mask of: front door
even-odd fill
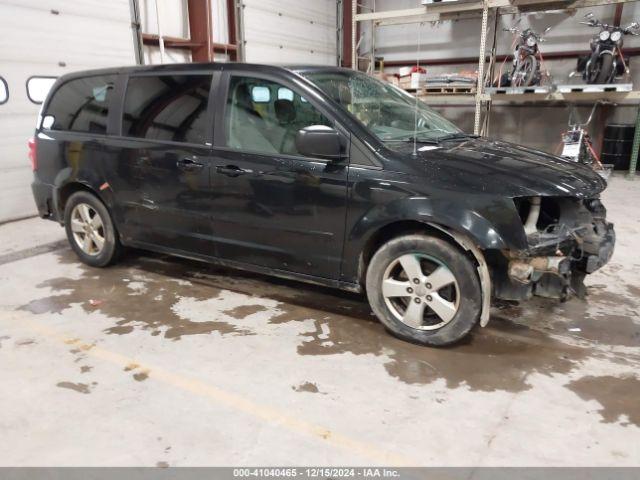
[[[118,191],[127,228],[132,240],[185,252],[214,256],[216,251],[211,237],[210,208],[210,174],[212,123],[208,102],[212,78],[211,74],[157,75],[132,76],[128,81],[124,105],[122,135],[119,141],[120,152],[115,179],[114,191]]]
[[[219,255],[226,259],[331,279],[339,278],[345,224],[348,157],[335,162],[301,156],[296,149],[295,138],[297,131],[307,126],[320,124],[335,127],[333,123],[290,85],[265,79],[232,74],[228,79],[225,112],[219,116],[222,135],[217,135],[212,157],[212,208],[213,230]]]

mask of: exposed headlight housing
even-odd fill
[[[620,30],[616,30],[611,33],[610,37],[613,42],[618,42],[622,37],[622,33]]]
[[[531,35],[526,38],[526,42],[527,46],[532,47],[534,47],[535,46],[537,42],[535,37]]]
[[[608,30],[602,30],[599,34],[599,38],[601,41],[605,41],[609,39],[611,34],[610,33]]]

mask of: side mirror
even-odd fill
[[[342,156],[342,150],[339,133],[333,128],[323,125],[312,125],[299,130],[296,136],[295,141],[296,149],[301,155],[330,160],[339,160]]]
[[[552,28],[550,25],[549,27],[547,27],[544,31],[545,34],[549,32]]]

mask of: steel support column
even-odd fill
[[[480,133],[482,99],[482,95],[484,91],[484,73],[486,57],[486,42],[488,18],[488,0],[483,1],[480,47],[478,61],[477,84],[475,102],[474,130],[474,134],[479,135]]]
[[[352,67],[352,57],[353,41],[353,6],[357,0],[342,0],[342,33],[341,37],[342,43],[342,66],[348,68]]]
[[[358,27],[356,19],[358,8],[357,0],[351,0],[351,64],[351,68],[358,71],[357,41],[357,37]]]
[[[238,42],[238,38],[237,31],[238,27],[237,22],[237,5],[235,0],[227,0],[227,14],[228,36],[228,44],[235,45],[237,48]],[[236,48],[235,50],[229,51],[229,56],[231,61],[238,61],[238,49]]]
[[[210,0],[188,0],[188,16],[191,41],[195,44],[191,49],[192,57],[192,62],[209,62],[213,61],[213,35]]]

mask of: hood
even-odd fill
[[[418,160],[416,167],[425,175],[433,178],[437,171],[437,177],[440,182],[446,182],[450,187],[467,191],[501,194],[512,197],[525,196],[568,196],[582,198],[593,197],[606,188],[606,182],[588,166],[569,161],[543,152],[505,142],[482,138],[471,137],[466,139],[457,139],[443,142],[438,145],[421,145],[424,150],[418,152],[418,159],[411,157],[414,162]],[[406,143],[398,150],[408,154],[412,149],[412,145]]]

